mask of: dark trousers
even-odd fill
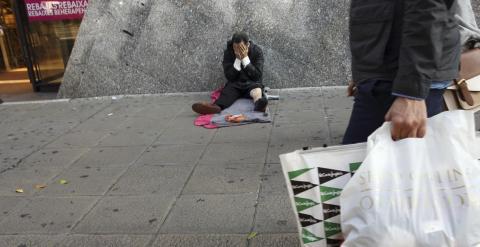
[[[390,81],[374,80],[369,80],[358,85],[350,121],[343,139],[342,145],[366,142],[369,135],[370,135],[385,122],[384,118],[394,101],[396,97],[391,95],[391,90],[392,84]],[[444,89],[431,89],[428,97],[426,100],[427,112],[429,118],[444,111],[444,106],[443,95],[445,91]]]
[[[251,82],[228,82],[222,90],[221,94],[219,98],[215,103],[217,105],[223,110],[231,106],[237,99],[242,98],[251,98],[250,91],[256,88],[260,88],[263,89],[263,85],[259,83]]]

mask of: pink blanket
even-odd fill
[[[194,122],[194,125],[197,126],[201,126],[208,129],[213,129],[218,128],[218,126],[214,124],[212,124],[211,119],[212,121],[213,114],[209,114],[205,115],[202,115],[196,118]],[[216,101],[220,96],[223,87],[220,88],[212,92],[210,96],[211,98],[211,103],[215,103]]]

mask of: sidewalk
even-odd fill
[[[345,87],[280,90],[281,101],[271,101],[271,111],[274,115],[274,123],[210,130],[192,126],[195,115],[189,107],[195,101],[208,99],[207,94],[193,94],[111,97],[42,103],[10,104],[0,105],[0,246],[229,246],[283,246],[287,247],[298,246],[297,230],[285,187],[278,155],[308,146],[314,147],[338,144],[348,121],[352,100],[345,97]],[[252,240],[246,240],[250,232],[259,233]],[[16,189],[23,189],[23,193],[16,193]],[[46,188],[35,188],[44,184]]]

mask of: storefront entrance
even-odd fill
[[[0,98],[5,97],[9,94],[40,92],[56,92],[62,80],[65,69],[79,29],[84,10],[88,1],[58,0],[0,0]]]

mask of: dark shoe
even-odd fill
[[[205,114],[214,114],[219,113],[221,112],[221,108],[217,105],[205,102],[200,102],[192,105],[192,108],[194,112],[204,115]]]
[[[255,106],[254,111],[263,112],[265,112],[268,104],[268,101],[266,97],[263,97],[261,98],[255,102]]]
[[[2,98],[1,100],[0,98],[0,104],[4,103],[3,102]]]

